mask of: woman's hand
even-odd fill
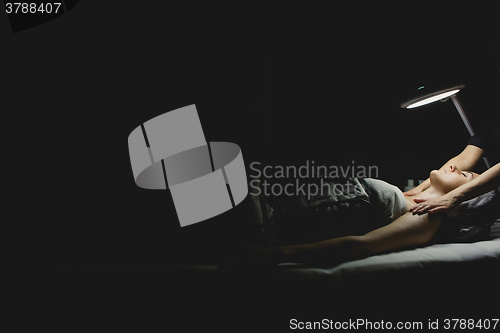
[[[438,197],[429,199],[425,199],[415,198],[413,202],[419,203],[409,210],[414,214],[412,215],[418,214],[420,215],[426,213],[431,213],[446,212],[452,209],[456,206],[456,199],[452,196],[448,194]]]

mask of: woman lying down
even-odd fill
[[[390,218],[385,220],[387,224],[363,235],[338,237],[311,243],[273,247],[248,247],[246,257],[251,263],[274,264],[284,262],[298,262],[302,263],[321,262],[332,262],[337,263],[361,258],[403,248],[410,248],[424,245],[430,242],[445,223],[443,214],[433,214],[415,215],[409,210],[417,204],[413,201],[414,196],[406,196],[396,187],[380,180],[367,178],[363,181],[370,188],[371,196],[383,195],[392,199],[385,202],[385,208],[378,205],[376,209],[381,209],[385,214],[389,213]],[[476,178],[478,174],[467,171],[462,171],[453,165],[440,170],[433,170],[430,175],[431,186],[417,196],[420,198],[429,198],[438,197]],[[484,195],[494,196],[494,191]],[[476,219],[479,222],[483,222],[482,218]]]

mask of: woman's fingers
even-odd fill
[[[412,215],[418,214],[420,214],[419,215],[427,212],[427,210],[431,207],[424,201],[426,200],[422,200],[419,204],[411,208],[410,211],[414,214]]]
[[[446,208],[442,206],[438,207],[437,207],[433,209],[431,209],[427,212],[430,214],[433,213],[437,213],[446,211]]]
[[[445,212],[453,208],[455,204],[456,199],[447,195],[443,195],[443,196],[435,198],[426,199],[416,198],[413,200],[418,204],[409,210],[414,214],[434,213]]]
[[[448,211],[451,207],[452,206],[445,204],[447,203],[437,203],[435,204],[431,203],[424,202],[417,205],[410,209],[410,210],[413,214],[413,215],[417,214],[434,213],[444,212]]]
[[[426,212],[428,208],[428,204],[425,202],[429,199],[418,198],[415,198],[414,201],[415,202],[418,204],[410,209],[414,216],[416,214],[421,214]]]
[[[417,214],[420,215],[427,213],[429,208],[427,207],[423,207],[425,208],[422,208],[417,211],[413,211],[413,215]]]

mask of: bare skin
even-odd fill
[[[424,190],[428,188],[430,184],[430,178],[412,190],[405,192],[405,196],[412,197],[417,204],[412,209],[412,214],[419,214],[447,212],[463,202],[488,192],[500,186],[500,164],[497,164],[479,176],[475,177],[474,181],[464,184],[441,196],[431,198],[419,195]],[[461,153],[447,162],[440,170],[445,169],[452,164],[463,170],[471,170],[479,161],[484,152],[482,149],[472,145],[468,145]]]
[[[479,176],[474,177],[473,181],[466,183],[451,191],[439,197],[431,198],[429,199],[415,196],[414,201],[419,204],[412,208],[412,214],[424,214],[427,212],[432,213],[445,212],[455,207],[460,203],[488,192],[500,186],[500,163],[499,163],[489,169]]]
[[[451,159],[440,168],[440,170],[446,168],[452,164],[462,170],[471,170],[477,164],[484,152],[482,149],[472,145],[468,145],[460,154],[456,156]],[[405,195],[410,196],[414,196],[418,194],[427,189],[430,185],[430,180],[429,178],[413,189],[404,193]]]
[[[252,247],[248,249],[248,254],[251,261],[265,263],[296,262],[306,263],[311,262],[340,262],[352,260],[402,248],[419,246],[429,242],[441,226],[441,215],[437,214],[413,215],[411,210],[416,204],[413,200],[415,196],[406,196],[407,202],[407,212],[386,226],[373,230],[362,236],[347,236],[330,239],[314,243],[268,248]],[[480,175],[474,173],[464,172],[452,164],[447,168],[431,171],[429,187],[424,191],[417,194],[422,198],[433,198],[441,196],[464,184],[472,181]]]

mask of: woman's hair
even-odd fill
[[[445,215],[443,219],[443,223],[439,235],[442,240],[446,242],[473,242],[486,239],[489,234],[491,226],[500,215],[498,208],[500,201],[500,196],[495,189],[489,192],[467,201],[460,204]]]

